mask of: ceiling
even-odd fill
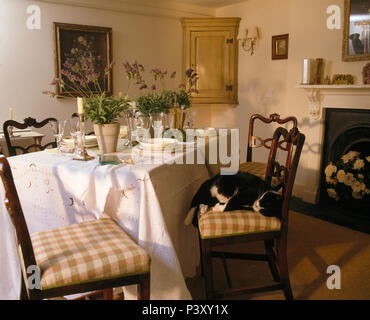
[[[192,4],[206,6],[216,8],[225,6],[233,4],[248,1],[246,0],[175,0],[173,1],[187,3]]]

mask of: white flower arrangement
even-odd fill
[[[370,156],[362,157],[361,153],[356,151],[350,151],[345,154],[334,164],[331,162],[325,167],[325,177],[327,186],[326,190],[329,197],[337,201],[343,200],[347,200],[351,198],[358,200],[370,201]]]

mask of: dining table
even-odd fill
[[[195,143],[177,143],[176,152],[154,151],[148,152],[139,148],[125,146],[123,139],[114,155],[122,161],[114,164],[103,164],[98,150],[88,149],[88,154],[95,158],[89,161],[76,161],[71,154],[60,154],[54,149],[8,157],[15,183],[30,234],[108,216],[114,219],[151,257],[151,299],[162,300],[193,299],[184,280],[195,276],[200,262],[198,235],[197,230],[191,225],[186,227],[184,220],[190,208],[191,200],[201,184],[218,171],[218,165],[209,165],[206,152]],[[17,253],[15,233],[4,204],[4,190],[0,183],[0,282],[0,299],[18,299],[21,285],[21,265]],[[124,287],[125,299],[136,299],[136,285]],[[184,160],[188,155],[195,155],[196,160],[188,165]]]

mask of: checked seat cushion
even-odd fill
[[[41,290],[81,283],[127,276],[148,273],[150,268],[150,258],[146,251],[138,245],[110,218],[102,218],[104,219],[95,220],[56,229],[39,232],[31,235],[31,239],[35,254],[36,262],[41,271]]]
[[[266,217],[257,212],[246,210],[240,210],[242,211],[219,212],[208,211],[200,215],[199,220],[199,230],[202,239],[209,239],[233,236],[256,233],[279,231],[281,227],[281,223],[279,219],[275,217]]]
[[[266,169],[267,167],[267,163],[255,162],[244,162],[246,163],[241,163],[239,167],[239,171],[246,172],[248,172],[255,175],[264,180],[265,180]],[[275,187],[284,182],[284,173],[282,172],[276,176],[273,176],[271,182],[271,187]]]
[[[239,170],[243,172],[248,172],[257,176],[264,180],[266,171],[267,163],[255,162],[246,162],[240,164]]]

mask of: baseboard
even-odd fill
[[[305,202],[308,203],[313,204],[317,204],[317,202],[318,190],[313,191],[307,189],[307,186],[296,184],[295,185],[293,191],[293,196],[300,199]]]

